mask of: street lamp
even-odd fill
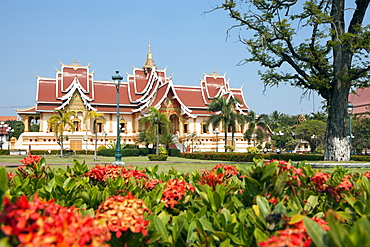
[[[107,134],[109,134],[105,131],[103,132],[104,136],[104,146],[106,146],[106,142]]]
[[[218,128],[216,128],[213,132],[216,136],[216,152],[218,152],[218,134],[220,134],[220,132]]]
[[[353,153],[352,142],[353,137],[352,132],[352,119],[353,109],[353,105],[349,102],[348,101],[348,106],[349,122],[349,130],[350,134],[349,132],[350,148],[350,155],[354,154]]]
[[[119,123],[120,115],[120,108],[119,104],[120,102],[120,98],[119,89],[121,81],[123,78],[120,74],[119,76],[119,71],[116,71],[116,73],[112,78],[116,87],[116,104],[117,112],[116,116],[117,126],[117,137],[116,146],[115,161],[111,164],[115,165],[122,166],[126,164],[122,161],[121,160],[122,156],[121,152],[120,135],[120,121]]]

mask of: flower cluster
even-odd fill
[[[287,172],[290,179],[290,180],[287,181],[287,185],[292,185],[301,186],[301,182],[300,177],[306,177],[305,174],[302,173],[302,168],[295,168],[290,162],[284,161],[270,160],[272,161],[267,162],[266,165],[270,164],[272,162],[278,161],[279,173],[280,174],[284,172]]]
[[[315,175],[311,177],[311,181],[313,181],[315,186],[316,191],[321,192],[326,192],[329,186],[327,183],[327,182],[331,177],[328,173],[318,172],[314,174]]]
[[[108,246],[104,243],[110,239],[110,233],[106,231],[103,227],[95,223],[93,218],[89,216],[83,218],[74,207],[69,208],[63,207],[54,203],[54,200],[48,201],[44,201],[36,195],[32,201],[28,201],[25,195],[19,198],[13,205],[7,197],[4,201],[4,210],[0,214],[0,219],[1,229],[5,235],[9,236],[9,241],[13,244],[19,246],[44,246],[48,247],[57,246]]]
[[[31,155],[27,157],[26,157],[19,162],[23,163],[25,165],[34,165],[38,163],[41,159],[43,157],[36,155]]]
[[[215,189],[216,185],[225,183],[225,185],[226,185],[231,177],[236,175],[239,173],[236,167],[231,165],[218,164],[211,171],[207,171],[205,170],[201,171],[201,174],[199,183],[202,184],[207,184],[214,189]]]
[[[187,195],[185,194],[189,191],[194,192],[195,189],[192,185],[181,179],[170,179],[166,184],[164,189],[163,194],[161,201],[161,202],[165,203],[166,208],[167,207],[174,208],[175,205],[178,204],[181,199]]]
[[[145,188],[150,189],[148,190],[153,190],[155,186],[159,183],[163,183],[163,181],[161,181],[158,179],[151,179],[145,184]]]
[[[366,178],[370,179],[370,171],[367,172],[363,174]]]
[[[112,232],[115,232],[117,239],[121,236],[123,231],[124,232],[129,230],[133,233],[140,233],[145,236],[149,233],[147,231],[149,220],[145,220],[145,212],[152,213],[147,207],[143,200],[136,198],[130,193],[126,196],[119,195],[110,197],[99,206],[95,213],[95,220],[106,226],[107,229]]]
[[[311,177],[311,181],[312,181],[314,185],[314,189],[318,192],[323,193],[328,193],[337,201],[339,201],[341,197],[342,197],[341,192],[345,191],[349,191],[353,189],[353,185],[350,180],[351,179],[351,175],[347,175],[342,178],[340,183],[336,186],[329,183],[329,179],[332,177],[329,174],[321,172],[317,172]]]
[[[351,179],[351,175],[345,175],[343,179],[342,177],[342,180],[336,188],[339,190],[351,191],[349,190],[353,189],[353,186],[350,180]]]
[[[307,231],[304,225],[303,220],[292,224],[288,224],[287,228],[283,230],[277,231],[277,234],[265,241],[259,242],[258,245],[262,247],[282,247],[280,246],[289,247],[307,247],[311,246],[312,240]],[[314,217],[313,220],[321,226],[324,230],[329,231],[328,223],[324,219]]]
[[[105,166],[95,165],[97,166],[93,167],[90,171],[85,174],[85,176],[99,181],[105,181],[109,177],[115,179],[118,177],[128,178],[133,177],[136,179],[147,178],[147,175],[143,172],[145,171],[140,171],[135,168],[131,165],[126,167],[114,165],[103,165]]]

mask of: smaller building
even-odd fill
[[[348,100],[353,106],[353,112],[351,113],[355,114],[370,115],[370,88],[358,88],[355,93],[350,94]]]

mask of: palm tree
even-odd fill
[[[150,123],[152,125],[147,129],[156,133],[156,153],[158,156],[159,152],[159,137],[161,128],[165,128],[166,125],[170,123],[170,121],[165,113],[160,113],[158,109],[154,107],[150,107],[148,113],[143,116],[140,120],[140,124],[142,125],[146,123]]]
[[[241,104],[239,100],[234,98],[230,98],[228,99],[222,96],[217,98],[214,98],[208,108],[208,112],[217,112],[209,116],[206,120],[206,125],[212,124],[214,128],[218,128],[219,125],[222,124],[224,130],[225,140],[225,152],[227,152],[227,137],[228,127],[231,126],[232,130],[232,143],[234,146],[234,135],[237,123],[241,124],[245,124],[245,117],[242,115],[235,109],[237,104]]]
[[[248,140],[249,143],[254,135],[258,141],[259,142],[261,142],[265,136],[266,130],[268,126],[265,120],[266,120],[268,116],[266,114],[262,114],[258,116],[257,116],[255,112],[251,110],[247,116],[246,115],[246,120],[248,123],[248,127],[245,133],[244,134],[244,138]]]
[[[95,134],[95,142],[94,157],[94,161],[98,160],[97,159],[97,135],[98,131],[97,126],[98,121],[105,123],[106,120],[103,114],[95,111],[89,111],[87,116],[85,116],[85,119],[92,119],[92,133]]]
[[[160,143],[166,146],[167,151],[168,150],[170,145],[174,143],[175,139],[176,136],[172,133],[172,127],[170,122],[167,127],[162,131],[162,134],[160,139]]]
[[[283,114],[276,110],[275,109],[268,117],[268,121],[267,121],[272,130],[274,131],[280,127],[282,123],[281,123],[283,115]]]
[[[58,110],[53,111],[58,113],[58,115],[53,115],[49,118],[48,122],[52,132],[54,132],[55,136],[56,136],[57,142],[60,146],[61,147],[60,152],[60,156],[62,159],[63,155],[63,151],[64,131],[65,131],[69,129],[74,130],[74,125],[71,119],[75,114],[74,112],[70,111]]]

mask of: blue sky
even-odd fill
[[[60,70],[60,63],[69,64],[75,59],[82,65],[92,64],[90,68],[95,71],[95,80],[109,80],[117,69],[123,75],[132,72],[132,66],[141,67],[145,61],[149,40],[154,60],[159,69],[167,68],[168,75],[173,74],[173,83],[181,85],[199,85],[199,79],[203,77],[203,73],[210,73],[216,71],[220,74],[226,74],[232,88],[239,88],[243,86],[244,95],[248,106],[258,114],[271,112],[275,110],[292,115],[303,113],[307,114],[320,110],[322,98],[316,95],[301,99],[302,90],[283,85],[276,88],[269,88],[264,92],[263,84],[258,76],[259,64],[237,65],[239,61],[248,56],[245,46],[237,41],[238,30],[233,30],[227,39],[227,30],[236,23],[228,17],[226,11],[219,11],[203,14],[221,1],[198,0],[178,1],[161,0],[155,1],[127,1],[123,0],[99,1],[75,0],[56,1],[44,0],[31,1],[27,0],[11,1],[1,0],[0,5],[0,83],[0,116],[15,116],[14,107],[21,109],[35,105],[36,83],[36,74],[42,77],[55,77],[55,68]]]

